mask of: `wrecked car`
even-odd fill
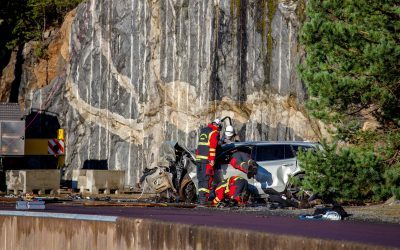
[[[233,176],[240,176],[247,179],[252,188],[252,193],[261,198],[278,197],[278,202],[283,202],[281,197],[299,200],[305,199],[305,192],[300,192],[300,189],[290,184],[290,177],[297,177],[302,178],[304,173],[299,166],[296,155],[299,150],[313,150],[317,149],[319,144],[309,142],[289,141],[274,142],[266,141],[260,141],[258,142],[237,142],[225,145],[221,147],[216,158],[215,173],[214,180],[217,182],[223,179]],[[140,183],[148,182],[157,193],[164,192],[169,190],[177,196],[180,201],[193,202],[196,200],[197,188],[197,178],[194,152],[189,150],[184,146],[176,142],[165,142],[160,149],[160,157],[164,163],[152,170],[150,174],[144,174],[141,179]],[[233,167],[229,164],[232,154],[237,151],[241,151],[249,154],[257,165],[257,172],[250,180],[245,173]],[[294,205],[290,203],[288,205]]]
[[[178,201],[193,202],[196,200],[197,194],[197,190],[195,184],[197,185],[196,175],[193,176],[194,182],[190,176],[190,173],[196,173],[195,154],[184,146],[175,141],[166,141],[159,147],[159,156],[156,167],[148,168],[145,169],[142,176],[137,186],[145,193],[156,193],[161,195],[166,198],[173,198]]]

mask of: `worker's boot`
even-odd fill
[[[205,195],[200,193],[199,194],[198,201],[198,205],[206,205],[207,200]]]
[[[235,199],[230,199],[228,205],[230,207],[234,207],[238,206],[238,201],[234,200]]]
[[[212,196],[210,197],[208,193],[203,192],[199,192],[198,200],[197,204],[199,204],[196,206],[201,207],[207,207],[212,205],[212,200],[210,202],[210,199],[215,199],[214,198],[214,196]]]
[[[215,205],[210,201],[203,201],[205,202],[200,201],[197,203],[197,207],[211,207]]]

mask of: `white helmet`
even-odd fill
[[[234,129],[231,125],[228,125],[225,130],[225,135],[230,137],[234,135],[235,134]]]
[[[221,122],[221,120],[217,118],[211,123],[215,123],[213,124],[220,126],[218,125],[222,125]]]

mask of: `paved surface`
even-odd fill
[[[41,211],[53,213],[71,213],[116,216],[134,218],[141,218],[197,225],[202,225],[229,228],[246,229],[276,234],[287,234],[307,237],[349,241],[400,248],[400,224],[394,224],[372,223],[349,221],[306,221],[289,217],[265,215],[234,213],[227,210],[219,210],[203,208],[193,208],[155,207],[120,207],[88,206],[56,203],[54,204],[46,204],[46,210]],[[15,204],[10,204],[0,203],[0,210],[15,210]]]

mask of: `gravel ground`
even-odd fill
[[[350,215],[343,220],[358,221],[363,221],[377,223],[389,223],[400,224],[400,201],[394,201],[396,202],[382,204],[363,206],[343,206],[344,210]],[[257,214],[261,216],[266,216],[270,215],[279,216],[299,217],[300,215],[309,214],[313,214],[316,208],[323,206],[318,206],[314,208],[304,209],[287,208],[281,209],[271,209],[265,206],[260,206],[256,207],[236,208],[195,208],[198,209],[212,209],[221,210],[238,213],[246,213]]]
[[[358,221],[362,221],[378,223],[389,223],[400,224],[400,200],[389,199],[386,203],[362,206],[343,206],[344,210],[350,215],[343,220]],[[288,208],[279,208],[273,209],[265,205],[260,205],[255,207],[241,207],[225,208],[201,207],[193,208],[196,209],[217,210],[236,213],[255,214],[262,216],[274,215],[275,216],[281,216],[298,217],[305,214],[313,214],[317,207],[323,207],[321,204],[313,208],[304,209]],[[119,199],[127,199],[127,202],[131,202],[139,198],[145,205],[146,201],[146,198],[150,198],[152,195],[142,195],[138,194],[134,195],[118,195]],[[0,203],[14,203],[18,198],[8,198],[0,197]],[[96,198],[105,198],[101,194]],[[85,201],[87,197],[83,197],[81,201]],[[114,201],[118,197],[112,197]],[[73,203],[76,203],[76,199]]]
[[[349,220],[356,220],[363,221],[376,222],[393,223],[400,224],[400,202],[397,201],[396,203],[365,206],[349,207],[345,207],[345,209],[350,215]]]

